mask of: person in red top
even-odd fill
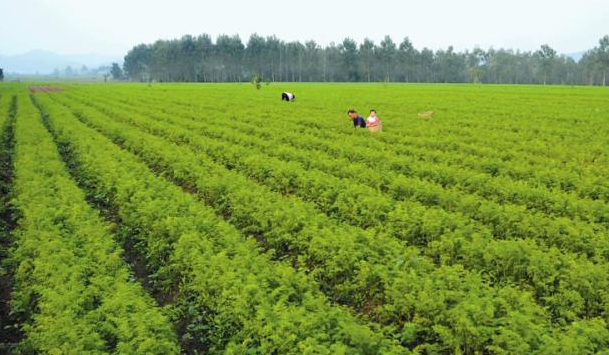
[[[366,127],[372,132],[382,131],[382,121],[378,118],[376,114],[376,110],[372,109],[371,108],[369,117],[366,120]]]

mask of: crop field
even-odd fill
[[[0,352],[19,354],[424,354],[565,354],[609,354],[609,92],[607,88],[535,86],[363,84],[263,84],[258,91],[252,84],[43,84],[0,83]],[[374,107],[383,122],[383,133],[354,128],[345,112],[353,107],[364,117]],[[280,101],[282,91],[295,92],[295,102]],[[435,116],[423,119],[416,114],[431,110]]]

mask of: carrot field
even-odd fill
[[[250,84],[69,83],[49,84],[1,83],[0,94],[0,352],[19,354],[486,354],[609,354],[609,90],[601,87],[387,84],[264,84],[258,89]],[[383,122],[383,133],[354,128],[345,112],[353,107],[364,117],[374,108]],[[280,101],[283,90],[297,94],[295,102]],[[417,116],[422,111],[435,111],[431,119]]]

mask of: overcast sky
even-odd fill
[[[407,35],[418,49],[425,47],[436,49],[454,45],[458,51],[476,46],[533,50],[546,42],[560,53],[570,53],[589,49],[597,45],[598,39],[609,32],[609,0],[507,0],[503,1],[483,0],[421,0],[417,1],[361,0],[255,0],[245,1],[223,0],[205,1],[183,0],[2,0],[0,19],[0,54],[16,54],[35,49],[44,49],[64,54],[95,53],[122,56],[135,44],[152,42],[160,38],[175,38],[187,34],[208,33],[214,37],[221,33],[239,34],[245,43],[250,34],[275,35],[284,40],[302,40],[313,39],[323,45],[349,36],[359,42],[367,36],[378,43],[387,33],[397,42]]]

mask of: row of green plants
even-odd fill
[[[358,146],[363,147],[371,146],[370,152],[376,151],[379,141],[387,144],[381,145],[383,151],[394,148],[401,154],[410,154],[420,159],[426,157],[432,162],[436,162],[440,153],[440,161],[449,160],[466,167],[482,167],[482,172],[510,176],[517,179],[526,179],[533,184],[577,192],[580,196],[609,201],[609,183],[604,178],[609,171],[602,168],[603,164],[581,164],[577,155],[557,158],[524,154],[520,149],[524,146],[530,146],[532,138],[528,140],[520,132],[514,140],[505,144],[505,136],[517,127],[519,131],[526,131],[527,120],[511,121],[512,127],[505,127],[495,135],[488,135],[488,124],[482,128],[471,129],[471,120],[462,124],[451,122],[447,125],[437,125],[444,130],[434,130],[436,125],[427,122],[419,123],[408,121],[408,126],[394,128],[398,133],[385,132],[381,138],[372,140],[350,134],[345,137],[343,130],[328,129],[332,122],[307,118],[305,111],[296,116],[290,115],[281,115],[282,111],[267,113],[256,112],[256,105],[249,105],[245,102],[239,101],[245,108],[239,109],[248,120],[254,120],[258,117],[263,118],[265,126],[274,121],[295,123],[290,129],[314,134],[331,135],[343,142],[346,138],[357,142]],[[164,92],[160,95],[150,96],[136,95],[130,90],[130,95],[116,95],[115,99],[122,100],[126,98],[138,99],[151,104],[163,103],[162,110],[172,106],[180,107],[183,113],[190,108],[200,120],[203,112],[211,112],[215,119],[226,116],[220,107],[201,104],[196,92],[180,93],[183,97]],[[555,127],[547,125],[553,129],[545,135],[542,131],[534,136],[538,139],[556,136],[562,139],[545,147],[544,152],[556,151],[556,147],[564,144],[564,138],[577,133],[569,126],[565,133],[558,134]],[[577,148],[586,147],[593,152],[590,135],[587,131],[585,137],[581,138]],[[465,132],[451,133],[450,131],[460,126],[468,128]],[[472,143],[465,143],[468,134],[479,140]],[[490,159],[486,164],[479,164],[480,157]],[[529,131],[539,131],[539,122],[534,122],[537,126],[532,127]],[[407,138],[398,132],[408,131]],[[104,90],[95,90],[96,96]],[[416,145],[420,148],[412,152]]]
[[[466,220],[462,216],[448,214],[441,211],[430,211],[420,205],[412,204],[399,204],[396,209],[394,216],[399,216],[399,219],[395,217],[385,222],[383,227],[394,235],[398,233],[406,233],[406,239],[412,244],[427,246],[434,245],[441,250],[449,247],[444,243],[448,242],[451,247],[454,248],[455,235],[459,236],[460,234],[471,235],[472,231],[476,232],[478,236],[482,235],[487,240],[492,240],[497,237],[492,235],[481,226],[473,226],[467,223],[457,226],[455,225],[454,220]],[[185,142],[195,145],[197,150],[208,152],[204,149],[214,145],[208,140],[202,141],[196,136],[192,136],[192,133],[172,126],[163,128],[160,124],[158,120],[151,120],[131,113],[127,116],[129,121],[133,122],[139,118],[139,124],[150,128],[159,135],[163,137],[173,137],[175,142],[181,139]],[[569,274],[573,272],[577,272],[577,277],[581,277],[579,270],[578,263],[574,263],[568,268],[561,267],[565,260],[582,260],[586,264],[593,265],[585,259],[574,255],[569,255],[566,257],[560,257],[555,259],[563,261],[560,263],[554,263],[553,267],[562,273]],[[291,165],[284,169],[277,165],[268,164],[265,171],[271,175],[286,176],[286,174],[296,174],[300,176],[307,176],[307,173],[300,170],[297,166]],[[533,285],[538,294],[540,299],[557,292],[554,288],[548,289],[547,280],[542,282],[532,277],[529,279],[523,278]],[[603,274],[608,265],[601,259],[599,267],[583,268],[591,273],[585,278],[594,282],[595,279],[603,280],[598,276]],[[232,156],[246,156],[251,152],[245,152],[241,150],[234,152],[234,146],[230,147],[225,145],[211,152],[219,151]],[[453,259],[460,260],[462,257],[464,263],[471,265],[481,265],[475,262],[481,258],[476,257],[461,255],[457,252]],[[284,180],[278,179],[269,179],[268,187],[278,186],[285,189]],[[253,165],[249,164],[247,167],[251,169],[258,165],[265,166],[266,159],[257,159]],[[566,286],[569,289],[579,283],[574,283],[571,281],[564,281],[560,287]],[[312,177],[314,181],[322,182],[326,185],[330,184],[328,178],[318,178]],[[582,294],[590,294],[588,287],[578,290]],[[593,294],[602,294],[606,288],[596,284],[601,289]],[[344,215],[348,216],[350,210],[348,204],[344,211]],[[586,313],[587,316],[594,316],[602,307],[591,313]],[[315,189],[313,188],[308,190],[308,194],[316,195]],[[353,204],[357,208],[359,207],[357,198],[353,198]],[[426,248],[428,252],[437,253],[437,249],[431,248]],[[418,218],[410,211],[415,211],[424,218]],[[356,190],[355,188],[347,189],[343,191],[351,192]],[[544,248],[537,246],[535,249],[543,252]],[[561,251],[555,250],[554,254],[563,254]],[[446,255],[436,256],[436,258],[446,258]],[[248,182],[242,182],[235,186],[241,186]],[[450,238],[442,234],[451,234]],[[435,242],[436,238],[441,240],[441,242]],[[519,275],[518,279],[522,280],[522,275]],[[596,299],[596,295],[588,300]],[[539,291],[546,288],[546,292]],[[323,190],[322,185],[318,189]],[[574,243],[572,247],[578,247]],[[235,164],[232,160],[230,164]],[[255,178],[260,178],[256,174]],[[555,301],[562,298],[556,298]],[[293,180],[287,179],[288,182]],[[294,193],[298,194],[298,190]],[[536,244],[534,240],[532,244]],[[565,272],[565,270],[572,270]]]
[[[363,228],[377,228],[405,240],[400,205],[397,201],[417,201],[426,206],[438,206],[446,210],[457,212],[458,216],[448,216],[456,219],[472,218],[489,228],[495,238],[530,238],[545,244],[599,259],[609,258],[609,239],[601,226],[592,226],[565,218],[553,218],[538,212],[531,212],[520,206],[496,203],[474,195],[465,195],[457,191],[432,184],[422,180],[400,176],[388,184],[387,194],[383,194],[370,187],[365,186],[365,180],[358,184],[349,179],[341,179],[321,171],[307,170],[295,161],[285,162],[254,149],[233,144],[221,139],[200,140],[206,129],[201,126],[185,128],[163,126],[158,116],[154,120],[140,114],[123,116],[172,141],[192,146],[226,166],[240,171],[259,182],[278,192],[295,195],[312,202],[320,209],[337,220]],[[426,243],[430,240],[419,240],[416,244]],[[118,112],[104,107],[107,112]]]
[[[193,184],[187,188],[197,190],[202,194],[205,201],[215,206],[217,213],[229,215],[229,221],[237,225],[242,224],[241,229],[254,225],[252,221],[257,222],[257,229],[251,234],[259,240],[264,236],[274,237],[276,231],[270,228],[265,229],[258,227],[266,221],[273,226],[281,225],[281,220],[276,216],[274,220],[268,214],[273,212],[272,205],[267,201],[273,201],[273,194],[264,193],[264,189],[258,189],[237,174],[231,174],[227,171],[222,173],[222,167],[214,166],[213,162],[206,161],[204,156],[172,145],[162,139],[136,132],[127,125],[112,122],[82,104],[70,103],[70,105],[81,119],[95,126],[109,136],[120,145],[138,154],[155,169],[160,172],[165,171],[177,178],[178,182],[183,184],[189,181]],[[396,324],[401,324],[400,317],[409,313],[406,307],[395,308],[405,302],[399,298],[414,290],[402,289],[400,293],[393,291],[395,283],[400,287],[406,287],[400,281],[406,278],[407,274],[390,270],[389,276],[380,271],[394,266],[382,264],[390,259],[384,254],[375,262],[379,265],[371,264],[375,268],[371,269],[382,281],[383,287],[388,290],[381,289],[375,292],[381,293],[385,292],[389,297],[384,298],[381,310],[386,313],[377,319]],[[502,243],[497,243],[491,247],[487,247],[487,251],[492,251],[496,254],[502,251],[503,247],[510,255],[503,255],[505,263],[499,268],[508,267],[504,270],[498,269],[497,276],[507,279],[512,275],[501,275],[501,272],[510,272],[509,259],[524,251],[523,257],[519,260],[523,265],[521,270],[515,270],[514,275],[519,276],[519,272],[526,273],[527,257],[537,262],[545,255],[545,251],[538,248],[531,253],[529,247],[536,247],[533,242],[522,243],[506,241]],[[333,263],[328,265],[318,265],[314,272],[322,272],[321,277],[335,276],[347,272],[351,268],[341,269],[341,273],[334,271],[346,254],[343,250],[349,250],[349,234],[339,235],[339,240],[332,245],[326,239],[326,248],[332,247],[336,252],[328,253],[322,260]],[[319,241],[305,239],[302,241],[293,239],[292,244],[297,243],[298,247],[309,245],[308,249],[300,251],[310,260],[311,254],[316,252],[315,248]],[[282,240],[266,240],[260,241],[268,247],[269,242],[273,247],[279,247],[279,252],[284,254],[293,251],[286,246],[282,252],[280,245],[291,241],[287,237],[295,238],[299,235],[289,234]],[[582,275],[573,267],[570,271],[561,275],[562,280],[560,288],[564,287],[569,288],[572,284],[572,279],[577,280]],[[436,280],[445,274],[445,268],[441,267],[431,272],[427,275],[423,272],[418,276],[424,284],[426,280]],[[578,317],[571,306],[562,303],[560,318],[566,322]],[[376,241],[379,245],[373,247],[385,249],[384,253],[389,253],[393,250],[401,248],[394,243],[387,244],[387,240],[378,236]],[[552,258],[556,257],[563,262],[571,260],[574,264],[579,261],[563,255],[556,250],[552,250],[546,255],[551,256],[543,261],[547,263],[552,263]],[[595,270],[586,275],[587,279],[594,277],[591,281],[601,280],[605,272],[602,267],[596,268],[590,265]],[[413,309],[417,317],[421,317],[426,308],[420,308],[421,300],[417,298],[416,302],[408,307]],[[550,287],[553,282],[549,278],[542,287],[541,280],[538,285],[541,292],[549,292],[543,296],[551,295],[556,289],[543,291],[543,287]],[[351,291],[355,294],[363,294],[374,285],[364,284],[359,288]],[[481,254],[476,259],[467,257],[468,262],[483,261],[483,251],[475,250]],[[320,279],[325,284],[334,281],[335,287],[340,286],[339,290],[345,288],[331,279]],[[489,243],[489,239],[479,244],[469,243],[472,249]],[[412,322],[407,322],[402,328],[402,334],[412,327]],[[453,241],[458,233],[445,236],[447,241]],[[223,202],[214,201],[213,191],[223,191],[215,197]],[[361,245],[357,249],[372,248],[370,243]],[[244,218],[239,215],[234,219],[235,211],[239,213],[247,212]],[[310,214],[307,219],[315,223],[320,223]],[[131,120],[136,116],[133,112],[125,113]],[[566,290],[570,294],[574,293],[574,289],[564,290],[557,291],[563,294]],[[294,204],[289,205],[284,202],[287,208],[295,211]],[[531,272],[540,265],[531,263]],[[464,274],[468,284],[472,280],[469,275]],[[558,296],[549,302],[562,302]],[[396,311],[393,315],[386,312],[392,308]],[[450,324],[448,328],[458,329],[455,324]],[[554,272],[558,271],[557,264],[553,264]],[[187,133],[178,130],[176,134],[183,135]],[[259,200],[255,203],[251,203],[257,196]],[[487,263],[492,264],[495,260],[489,259]],[[368,277],[371,272],[363,269]],[[424,329],[421,324],[415,323],[416,327],[420,327]],[[589,314],[598,314],[599,309]],[[299,216],[291,212],[289,216]],[[368,254],[364,254],[363,258],[369,258]],[[468,298],[466,303],[471,303],[471,299]],[[422,339],[418,339],[417,343],[421,344]],[[411,212],[419,213],[420,209]],[[392,296],[396,294],[400,295],[398,297]],[[407,265],[410,269],[413,265]],[[536,276],[532,272],[530,276]],[[246,192],[250,192],[249,197]],[[248,196],[247,198],[239,196]],[[274,207],[278,209],[282,207]],[[512,249],[508,249],[511,245]]]
[[[42,95],[37,95],[36,99],[56,140],[82,186],[104,204],[112,206],[121,224],[121,235],[145,261],[151,287],[164,298],[182,339],[182,347],[187,353],[232,354],[387,354],[409,353],[398,340],[384,335],[381,327],[363,322],[342,307],[334,306],[322,295],[312,277],[303,272],[296,272],[287,262],[272,261],[273,253],[260,251],[255,241],[245,237],[186,192],[161,177],[157,177],[131,154],[123,151],[101,135],[79,122],[69,111]]]
[[[293,133],[284,124],[248,118],[248,122],[231,119],[214,119],[216,124],[210,125],[194,117],[192,113],[181,109],[166,109],[162,103],[150,103],[145,106],[133,102],[126,104],[96,98],[92,100],[86,96],[79,99],[106,110],[137,108],[142,113],[152,118],[160,119],[188,129],[193,129],[203,135],[250,147],[287,161],[299,161],[306,169],[317,169],[331,173],[337,176],[356,180],[386,192],[390,189],[392,183],[402,174],[428,180],[437,184],[431,187],[440,188],[454,187],[460,191],[470,194],[476,194],[501,204],[512,204],[523,205],[530,209],[553,215],[580,219],[587,222],[609,225],[609,204],[599,200],[582,199],[577,195],[540,187],[532,187],[520,181],[494,176],[492,174],[468,170],[446,164],[440,161],[424,162],[418,160],[419,153],[411,153],[399,156],[386,153],[386,149],[374,147],[360,158],[361,162],[352,162],[352,152],[358,148],[357,143],[346,141],[336,145],[331,138],[317,138],[304,132]],[[479,171],[490,167],[496,159],[478,160]],[[111,102],[113,108],[107,108]]]
[[[9,353],[14,349],[21,339],[20,321],[10,307],[10,297],[13,287],[13,269],[8,259],[9,251],[13,242],[10,232],[14,229],[16,216],[10,202],[12,196],[11,191],[13,176],[12,164],[14,139],[13,128],[17,106],[17,99],[14,90],[3,88],[0,92],[0,354]]]
[[[553,337],[556,339],[552,343],[554,347],[546,346],[545,349],[548,353],[557,352],[570,353],[581,353],[583,348],[584,350],[591,353],[600,351],[605,344],[603,327],[607,327],[602,320],[589,319],[587,320],[577,320],[562,328],[566,336],[562,337]],[[539,266],[546,264],[548,260],[543,258],[546,255],[534,253],[527,253],[528,249],[526,244],[512,244],[511,241],[504,241],[509,242],[500,246],[497,243],[496,253],[513,263],[512,266],[520,272],[524,269],[536,271],[537,279],[545,278],[549,283],[553,283],[556,279],[554,275],[543,272],[539,273]],[[587,269],[587,264],[580,263],[577,259],[570,263],[560,262],[571,265],[574,269],[581,267],[581,271]],[[402,335],[410,333],[413,327],[409,324],[403,328]],[[588,307],[591,303],[595,308],[599,304],[591,298],[587,297],[591,301],[584,307]],[[562,293],[559,297],[570,302],[575,298],[565,297],[566,293]],[[159,174],[168,174],[169,169],[156,169]],[[447,238],[447,240],[454,241],[456,246],[460,244],[460,240],[452,238]],[[462,256],[465,254],[457,253],[447,253],[443,255],[458,256]],[[522,267],[522,264],[528,263],[535,265],[534,268]],[[594,278],[584,282],[594,287]],[[494,261],[495,256],[491,254],[488,258],[490,264]],[[547,259],[554,260],[554,255],[550,253]],[[521,245],[521,249],[513,247],[511,249],[505,247]],[[486,253],[488,250],[480,248],[479,253]],[[503,349],[495,347],[492,351],[498,352]],[[445,317],[448,312],[443,310],[440,313]],[[463,351],[460,348],[454,348],[453,352]],[[118,144],[124,146],[124,143],[117,140]],[[524,352],[527,345],[520,349]],[[500,277],[501,281],[508,278]],[[453,343],[459,343],[459,340]]]
[[[39,114],[26,95],[19,95],[15,130],[13,199],[11,203],[20,215],[17,227],[12,234],[14,245],[10,252],[10,260],[15,271],[15,283],[10,306],[24,322],[21,326],[25,337],[13,352],[19,354],[179,354],[179,348],[174,330],[168,319],[141,286],[134,282],[107,225],[102,224],[97,212],[88,205],[82,192],[70,177],[50,136],[41,123]]]
[[[1,248],[8,244],[9,221],[7,221],[8,215],[8,211],[10,200],[10,182],[12,170],[11,163],[11,148],[7,146],[10,145],[8,134],[9,126],[10,121],[16,113],[16,97],[14,100],[12,93],[7,91],[0,91],[0,180],[0,241],[2,241]],[[5,251],[0,248],[0,256],[5,257]],[[2,267],[1,260],[0,261],[0,267]]]
[[[415,176],[438,183],[444,187],[455,186],[466,193],[475,193],[502,203],[523,204],[530,208],[553,214],[571,217],[576,217],[593,222],[608,223],[609,215],[607,204],[603,201],[583,198],[574,193],[566,193],[558,189],[549,189],[544,186],[532,186],[526,182],[502,176],[495,176],[499,167],[494,166],[498,158],[472,159],[467,168],[446,163],[450,154],[436,154],[432,161],[420,160],[421,156],[434,151],[429,149],[401,150],[391,155],[384,144],[370,145],[377,140],[364,139],[360,142],[342,141],[340,145],[332,144],[336,137],[318,138],[304,130],[294,133],[292,128],[279,125],[273,127],[273,123],[264,124],[253,119],[246,122],[238,120],[217,120],[221,125],[209,127],[206,131],[211,132],[219,126],[229,128],[231,132],[239,131],[247,136],[253,135],[262,138],[254,143],[264,143],[264,151],[271,153],[276,152],[286,154],[278,144],[286,144],[291,148],[299,148],[300,155],[291,154],[285,156],[291,160],[295,159],[314,167],[320,157],[328,156],[337,162],[332,167],[345,171],[352,178],[362,177],[382,188],[393,174],[402,174]],[[356,159],[360,162],[353,162],[353,150],[360,146],[367,152]],[[371,169],[384,171],[381,176],[367,177]],[[175,117],[175,111],[168,117]],[[186,118],[182,118],[179,122],[183,122]]]

